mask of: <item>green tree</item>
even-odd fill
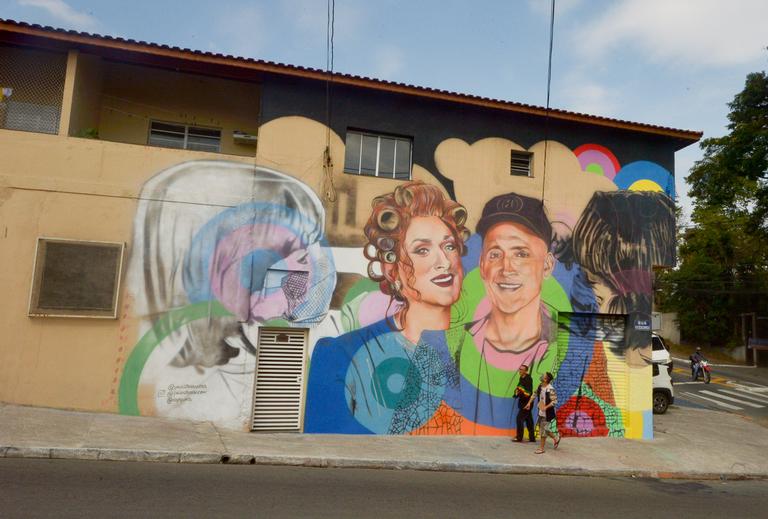
[[[678,268],[659,274],[658,281],[662,309],[677,312],[684,339],[719,345],[738,340],[736,324],[740,313],[753,311],[764,313],[768,310],[768,77],[765,72],[748,74],[744,88],[730,104],[728,132],[725,136],[705,139],[700,143],[705,156],[693,166],[687,179],[691,187],[689,194],[693,200],[692,227],[680,229]]]

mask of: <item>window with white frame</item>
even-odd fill
[[[412,139],[357,131],[348,131],[346,137],[346,147],[344,169],[345,173],[367,176],[372,176],[403,180],[411,180]]]
[[[152,121],[150,125],[149,139],[148,144],[156,146],[181,149],[210,152],[220,152],[221,142],[221,130],[217,129],[185,125],[181,124],[156,121]]]

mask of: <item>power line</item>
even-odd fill
[[[548,58],[547,82],[546,95],[545,122],[545,137],[542,185],[541,203],[544,204],[544,198],[546,182],[547,166],[548,151],[550,112],[551,79],[552,69],[553,42],[554,34],[555,6],[555,0],[551,0],[551,7]]]
[[[334,67],[334,47],[335,25],[335,0],[327,0],[326,49],[326,146],[323,154],[324,192],[325,199],[332,203],[337,200],[337,194],[333,178],[333,163],[331,155],[331,85]]]

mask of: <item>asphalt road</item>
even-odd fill
[[[761,424],[768,426],[768,375],[764,368],[733,367],[729,368],[715,366],[712,370],[711,384],[704,384],[701,380],[692,382],[689,365],[675,360],[675,366],[672,376],[675,392],[675,404],[692,407],[700,407],[739,414],[748,417]]]
[[[668,517],[764,517],[768,499],[768,481],[710,482],[552,476],[525,476],[349,469],[320,469],[291,467],[216,465],[17,459],[0,459],[0,514],[3,518],[62,517],[330,517],[464,518],[532,516],[563,517],[659,518]]]

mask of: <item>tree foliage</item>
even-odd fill
[[[704,157],[695,163],[687,179],[691,187],[689,193],[694,203],[691,227],[680,229],[678,267],[658,276],[662,309],[677,312],[682,334],[685,339],[719,345],[738,340],[736,327],[741,313],[754,312],[765,314],[768,310],[768,77],[765,72],[748,74],[744,89],[729,104],[729,132],[721,137],[704,139],[701,143]]]

